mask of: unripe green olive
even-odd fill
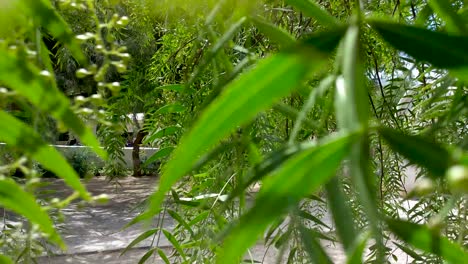
[[[83,78],[91,74],[89,71],[83,68],[82,68],[78,70],[77,69],[76,74],[77,78]]]
[[[124,64],[120,63],[116,63],[115,66],[117,70],[119,73],[123,73],[125,72],[127,68]]]
[[[128,25],[129,21],[129,18],[126,16],[121,17],[117,22],[117,25],[120,26],[124,26]]]
[[[449,168],[446,173],[447,180],[450,190],[454,193],[462,193],[467,194],[468,192],[468,167],[466,166],[460,165],[456,165]]]

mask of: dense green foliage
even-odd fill
[[[0,237],[0,252],[13,260],[27,262],[42,253],[43,240],[65,247],[53,223],[52,213],[79,198],[89,202],[94,201],[79,179],[80,167],[73,168],[50,143],[55,135],[68,129],[106,161],[105,174],[112,177],[125,175],[122,159],[127,122],[134,124],[133,137],[144,136],[143,144],[158,147],[159,151],[143,163],[144,170],[159,170],[159,166],[149,166],[156,161],[161,162],[160,181],[145,210],[129,224],[168,215],[178,223],[174,230],[158,228],[146,231],[129,245],[127,250],[150,236],[164,235],[174,246],[174,254],[168,256],[154,244],[141,261],[156,253],[169,263],[239,263],[254,244],[261,241],[278,249],[280,263],[331,263],[322,242],[332,241],[343,247],[348,263],[397,261],[392,248],[398,248],[413,258],[415,263],[462,263],[467,261],[468,129],[468,2],[459,0],[371,1],[350,1],[274,0],[168,1],[17,0],[0,2],[0,37],[0,143],[6,143],[0,150],[0,206],[26,218],[31,224],[24,229],[5,226]],[[37,183],[40,178],[35,162],[63,179],[76,193],[62,201],[37,199]],[[412,191],[406,188],[408,167],[417,169],[419,179]],[[26,179],[12,179],[11,173],[21,170]],[[136,119],[136,113],[145,113],[143,126]],[[84,123],[98,125],[96,136]],[[320,220],[330,213],[334,226]]]

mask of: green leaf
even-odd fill
[[[430,0],[429,3],[430,6],[438,15],[441,18],[445,21],[447,30],[451,33],[455,33],[461,35],[465,34],[467,32],[467,28],[466,24],[460,16],[456,12],[453,8],[450,1],[444,0]]]
[[[317,4],[311,0],[287,0],[286,3],[295,7],[300,11],[304,13],[307,16],[314,18],[320,23],[326,26],[335,27],[339,25],[340,23],[335,17],[331,16],[328,12],[323,9]]]
[[[321,225],[327,228],[331,229],[331,227],[326,224],[322,221],[316,217],[312,215],[306,211],[302,210],[300,210],[298,215],[303,218],[311,221],[319,225]]]
[[[330,75],[323,79],[320,83],[317,88],[312,90],[309,94],[307,100],[304,104],[301,110],[297,115],[295,119],[294,126],[289,139],[289,145],[295,141],[298,134],[301,128],[303,123],[307,123],[309,121],[306,119],[307,115],[315,104],[318,97],[325,93],[326,90],[333,85],[336,80],[336,76]]]
[[[272,41],[273,41],[277,43],[283,47],[287,47],[292,45],[296,42],[295,38],[286,31],[267,21],[260,17],[252,17],[251,19],[254,25],[266,36]]]
[[[185,112],[186,108],[182,105],[178,103],[174,103],[176,104],[170,104],[163,106],[156,111],[155,114],[161,114],[176,113],[180,113]]]
[[[75,37],[75,35],[66,23],[58,14],[51,5],[50,1],[44,0],[22,0],[23,5],[33,18],[38,21],[38,25],[40,25],[44,28],[56,39],[66,46],[71,52],[76,60],[82,64],[86,64],[87,59],[81,49],[80,44]]]
[[[154,228],[156,229],[152,229],[148,230],[141,234],[128,244],[128,246],[121,252],[120,256],[124,255],[127,251],[133,248],[134,246],[153,235],[160,230],[158,229],[160,228]]]
[[[301,112],[300,112],[296,109],[286,104],[280,102],[280,103],[277,104],[273,106],[273,109],[281,114],[286,117],[292,119],[296,119],[300,118]],[[317,124],[310,120],[305,119],[300,122],[304,124],[310,129],[319,129]]]
[[[183,93],[192,93],[196,91],[192,89],[186,89],[184,85],[182,84],[171,84],[169,85],[161,86],[156,88],[156,89],[169,90],[178,92]]]
[[[294,258],[298,249],[298,247],[296,246],[294,247],[290,250],[290,252],[288,256],[288,258],[286,262],[288,264],[293,263]]]
[[[176,132],[181,130],[181,127],[177,126],[171,126],[162,129],[150,136],[150,137],[144,140],[147,142],[152,142],[157,139],[167,136],[175,134]]]
[[[153,248],[149,250],[141,257],[141,258],[138,263],[138,264],[142,264],[146,262],[149,258],[150,257],[154,254],[154,252],[158,250],[158,248]]]
[[[166,193],[174,183],[192,168],[199,156],[210,149],[239,126],[243,125],[253,118],[259,112],[269,108],[273,103],[282,97],[287,95],[296,87],[304,81],[312,69],[318,70],[324,62],[329,52],[323,53],[316,48],[326,46],[326,51],[331,51],[330,45],[336,47],[343,33],[343,29],[339,29],[332,32],[318,34],[313,38],[309,38],[306,44],[302,44],[294,51],[280,53],[262,61],[254,70],[243,75],[224,89],[221,95],[216,98],[202,114],[189,133],[182,138],[178,147],[174,152],[172,158],[165,167],[161,179],[158,191],[151,196],[151,208],[144,214],[137,217],[132,223],[151,217],[159,207]]]
[[[168,214],[182,226],[188,231],[189,231],[192,236],[194,236],[194,233],[192,229],[188,223],[176,212],[172,210],[168,209],[170,210],[167,210]]]
[[[371,20],[369,23],[386,41],[396,48],[406,53],[419,60],[428,62],[437,67],[442,68],[455,69],[468,66],[468,49],[465,48],[468,46],[468,37],[462,36],[450,35],[446,33],[432,31],[422,28],[394,23]]]
[[[395,242],[392,243],[397,246],[399,248],[404,252],[410,256],[415,260],[424,261],[424,257],[423,259],[420,254],[416,252],[412,249],[411,248],[399,243]]]
[[[266,228],[276,219],[287,213],[289,208],[297,206],[301,199],[314,192],[331,178],[344,157],[348,155],[351,145],[356,138],[357,134],[348,134],[344,136],[333,137],[317,147],[306,150],[298,154],[287,161],[276,171],[264,180],[263,185],[257,196],[254,206],[227,230],[227,236],[223,244],[223,251],[218,256],[217,263],[235,263],[252,244],[264,233]]]
[[[242,193],[246,188],[255,182],[263,179],[263,178],[277,169],[285,162],[293,156],[301,152],[316,146],[316,142],[302,142],[304,143],[286,146],[278,150],[271,153],[265,158],[260,163],[249,170],[245,177],[243,184],[238,185],[231,193],[228,200],[230,200],[236,197]]]
[[[355,239],[357,235],[354,223],[354,219],[349,205],[342,201],[345,201],[348,199],[342,191],[343,187],[340,181],[337,177],[334,177],[325,185],[328,203],[336,228],[336,231],[341,240],[343,244],[344,249],[347,250],[351,248]]]
[[[353,246],[347,252],[347,264],[359,264],[363,263],[363,255],[366,245],[367,242],[369,238],[370,234],[369,232],[363,232],[357,237],[355,239]]]
[[[25,217],[33,223],[38,225],[41,231],[42,231],[48,235],[50,240],[56,243],[63,249],[65,249],[65,245],[56,231],[51,220],[46,212],[37,204],[34,196],[24,190],[12,180],[2,177],[0,180],[0,203],[3,207],[15,212]]]
[[[417,18],[415,21],[415,25],[420,26],[424,26],[431,16],[432,14],[433,16],[433,11],[429,4],[427,4],[422,7],[417,16]]]
[[[9,257],[2,255],[0,255],[0,264],[11,264],[13,263]]]
[[[219,144],[213,149],[209,152],[200,157],[192,168],[193,172],[198,170],[202,167],[209,162],[213,160],[225,151],[236,145],[239,141],[224,141]]]
[[[380,134],[388,143],[393,150],[401,154],[414,163],[426,168],[431,172],[432,176],[443,177],[447,168],[451,165],[451,156],[448,150],[436,143],[428,139],[421,136],[412,135],[408,135],[398,131],[388,128],[381,127],[377,130]]]
[[[468,253],[463,248],[444,237],[440,236],[437,231],[429,229],[426,225],[420,225],[405,221],[394,219],[387,219],[386,222],[390,230],[397,235],[400,239],[417,248],[426,252],[434,254],[441,257],[448,262],[454,264],[465,263],[468,258]]]
[[[348,28],[342,47],[343,55],[343,59],[342,68],[343,74],[342,78],[337,78],[336,83],[335,105],[338,125],[341,129],[346,129],[351,130],[356,129],[362,126],[367,127],[369,107],[368,108],[367,90],[365,86],[363,68],[360,61],[359,54],[360,45],[359,40],[360,31],[358,25],[353,25]]]
[[[307,253],[312,263],[319,263],[324,264],[329,263],[329,264],[333,263],[319,242],[315,231],[307,228],[305,226],[301,225],[299,229],[300,231],[301,239]]]
[[[200,222],[201,221],[205,220],[209,215],[210,213],[210,211],[204,211],[198,215],[191,220],[190,221],[188,224],[190,226],[192,226]]]
[[[226,32],[220,37],[217,40],[208,51],[205,57],[192,74],[187,86],[185,87],[189,87],[200,75],[214,58],[219,55],[223,55],[224,51],[223,49],[227,44],[234,37],[248,19],[245,17],[241,17],[239,20],[232,24]]]
[[[91,199],[90,195],[80,181],[79,177],[63,156],[54,148],[46,144],[36,132],[22,122],[2,111],[0,111],[0,124],[4,124],[0,130],[0,141],[16,147],[24,151],[29,154],[46,168],[64,180],[66,184],[67,184],[81,195],[81,197],[87,200]]]
[[[170,155],[173,151],[174,149],[175,148],[171,146],[169,147],[168,147],[160,149],[156,152],[144,162],[144,164],[145,166],[150,164],[153,162],[166,157]]]
[[[40,49],[39,53],[41,60],[41,62],[49,73],[53,76],[55,75],[51,59],[51,53],[44,42],[44,40],[41,40],[40,43]],[[53,82],[54,86],[56,86],[56,84],[57,83]]]
[[[170,264],[170,262],[168,258],[164,252],[163,250],[159,249],[157,250],[159,255],[166,264]]]
[[[165,229],[162,229],[163,233],[169,241],[174,247],[176,251],[180,254],[181,257],[185,259],[186,257],[185,253],[184,252],[176,238],[174,237],[172,233]]]
[[[99,145],[98,141],[91,130],[85,126],[82,120],[71,110],[68,98],[59,91],[53,83],[54,81],[52,78],[41,75],[38,69],[28,62],[18,59],[13,55],[3,50],[0,50],[0,82],[14,90],[20,95],[25,97],[35,106],[41,110],[52,115],[56,119],[74,132],[81,140],[85,144],[89,146],[104,159],[106,159],[107,154]]]
[[[340,129],[346,131],[360,128],[367,129],[369,120],[369,116],[368,93],[365,80],[364,67],[360,55],[361,44],[360,41],[361,34],[359,24],[353,23],[348,29],[341,49],[343,58],[342,67],[343,77],[336,80],[335,106],[337,122]],[[364,133],[360,138],[355,141],[349,157],[349,169],[353,183],[357,191],[357,196],[370,225],[378,247],[378,251],[377,262],[383,262],[384,254],[383,245],[378,213],[375,196],[375,177],[369,173],[369,145],[367,133]],[[340,229],[347,228],[342,226]]]

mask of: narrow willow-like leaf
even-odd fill
[[[209,64],[219,53],[223,52],[222,48],[230,41],[242,26],[247,20],[247,17],[242,17],[237,21],[233,24],[230,27],[213,45],[200,65],[196,68],[189,81],[187,87],[200,75]]]
[[[303,218],[311,221],[317,224],[327,228],[331,229],[330,226],[329,226],[322,221],[318,218],[314,216],[308,212],[303,210],[300,210],[298,214],[299,216]]]
[[[335,225],[337,233],[343,244],[344,250],[349,250],[352,246],[357,234],[352,213],[350,208],[348,204],[343,201],[347,201],[346,197],[342,190],[342,185],[340,181],[337,177],[334,177],[325,185],[328,203]]]
[[[354,24],[349,27],[343,42],[343,62],[342,67],[343,75],[343,79],[337,79],[335,106],[338,125],[341,130],[353,130],[358,128],[362,128],[366,129],[368,127],[369,111],[367,92],[364,79],[364,72],[360,57],[360,30],[358,24]],[[349,168],[353,182],[357,190],[358,198],[369,221],[374,236],[378,245],[378,261],[383,261],[383,245],[379,222],[378,211],[375,201],[374,179],[369,172],[369,149],[368,136],[366,132],[354,144],[349,159]]]
[[[253,17],[251,19],[254,25],[266,36],[271,40],[275,42],[281,46],[282,47],[287,47],[292,45],[296,42],[295,38],[286,31],[267,21],[260,17]]]
[[[175,104],[171,104],[165,105],[158,109],[155,113],[156,114],[161,114],[176,113],[180,113],[185,112],[186,108],[182,105],[178,103],[173,103]]]
[[[365,248],[367,242],[369,238],[369,232],[363,232],[365,233],[361,233],[357,238],[356,236],[352,249],[351,247],[347,253],[347,264],[359,264],[363,263],[363,255]]]
[[[324,184],[331,178],[344,157],[348,155],[352,142],[357,138],[356,134],[348,135],[345,136],[333,137],[317,147],[304,151],[285,162],[280,168],[264,180],[262,188],[258,194],[254,206],[227,230],[227,236],[223,244],[223,251],[218,255],[217,263],[235,263],[244,253],[265,231],[268,226],[278,218],[288,212],[288,209],[295,207],[301,199],[311,194]]]
[[[0,123],[5,124],[0,131],[0,141],[16,147],[24,151],[29,154],[46,168],[64,180],[71,188],[80,193],[81,197],[87,200],[90,200],[90,195],[80,181],[79,177],[63,156],[54,148],[46,144],[36,132],[20,121],[8,114],[0,110]]]
[[[40,40],[40,49],[39,53],[40,53],[41,62],[50,74],[53,76],[55,75],[51,59],[51,53],[44,42],[44,40]],[[56,86],[56,83],[54,82],[51,83],[55,86]]]
[[[181,257],[185,259],[186,257],[186,256],[180,244],[171,232],[165,229],[162,230],[165,236],[174,247],[180,255]]]
[[[224,89],[221,95],[216,98],[202,114],[189,133],[182,138],[178,147],[174,152],[172,158],[167,164],[163,171],[158,191],[151,196],[151,205],[148,211],[134,220],[130,224],[153,215],[159,207],[166,193],[176,181],[191,169],[199,156],[210,149],[239,126],[245,124],[261,111],[267,109],[276,101],[282,97],[287,95],[295,88],[304,81],[312,69],[320,69],[328,54],[338,43],[343,33],[342,28],[331,32],[322,33],[308,39],[306,43],[299,46],[294,51],[284,52],[274,55],[258,64],[256,68],[250,72],[243,75]],[[323,54],[321,47],[328,51]]]
[[[306,15],[315,19],[320,23],[326,26],[334,27],[335,26],[339,25],[340,22],[334,17],[332,16],[326,11],[313,1],[311,0],[287,0],[286,3],[291,5],[295,7]]]
[[[399,248],[404,252],[410,256],[415,260],[422,261],[424,261],[424,257],[423,259],[420,254],[416,252],[411,248],[402,244],[395,242],[392,243],[397,246]]]
[[[274,239],[271,237],[275,234],[277,234],[281,232],[280,227],[281,229],[281,226],[284,222],[285,221],[285,217],[281,217],[277,219],[273,221],[274,222],[270,224],[266,232],[265,233],[264,239],[265,243],[270,243],[274,242]]]
[[[410,55],[419,60],[428,62],[436,67],[452,69],[462,68],[468,66],[468,49],[465,48],[468,46],[468,37],[464,36],[458,36],[440,32],[436,32],[426,29],[413,26],[399,24],[395,23],[372,20],[369,23],[386,41],[396,48]]]
[[[419,12],[415,21],[415,25],[422,26],[426,25],[426,23],[430,17],[432,14],[433,16],[433,11],[429,4],[425,4]]]
[[[247,174],[244,188],[245,188],[256,181],[259,181],[263,179],[263,177],[271,173],[278,168],[291,157],[305,150],[312,148],[316,146],[316,142],[302,142],[304,143],[284,147],[270,154],[259,164],[253,167]],[[233,195],[235,192],[233,190]]]
[[[192,226],[200,222],[201,221],[205,220],[209,215],[211,213],[208,211],[204,211],[198,215],[191,220],[189,221],[188,225],[191,226]]]
[[[174,91],[182,93],[191,93],[196,92],[192,89],[186,89],[186,87],[182,84],[169,84],[171,85],[166,85],[158,87],[155,89],[167,90]]]
[[[167,264],[171,264],[167,256],[164,252],[163,250],[159,249],[157,251],[159,256],[160,256],[163,261]]]
[[[429,0],[429,4],[436,13],[445,21],[448,32],[454,33],[462,35],[462,34],[466,34],[467,30],[467,26],[465,22],[456,12],[450,2],[446,0]]]
[[[301,110],[298,114],[295,123],[294,121],[294,126],[290,136],[289,143],[290,144],[294,142],[301,128],[303,123],[306,122],[306,117],[309,112],[315,104],[317,97],[321,96],[334,82],[336,80],[336,76],[330,75],[323,79],[320,83],[317,88],[311,91],[307,100]]]
[[[134,246],[148,238],[152,236],[157,232],[159,231],[159,228],[154,228],[156,229],[152,229],[148,230],[141,234],[129,243],[125,249],[121,252],[120,256],[124,255],[127,251],[133,248]]]
[[[153,248],[149,250],[141,257],[141,258],[138,263],[138,264],[142,264],[146,262],[154,253],[154,252],[158,250],[158,248]]]
[[[281,114],[286,117],[292,119],[298,119],[300,114],[298,110],[291,106],[280,102],[280,103],[277,104],[273,106],[273,109]],[[307,127],[314,130],[318,129],[318,124],[315,123],[309,120],[305,119],[306,120],[303,120],[302,124],[306,125]]]
[[[224,141],[219,144],[213,149],[199,158],[192,168],[195,171],[199,169],[209,162],[213,160],[225,151],[236,145],[239,141]]]
[[[367,91],[364,80],[364,73],[359,56],[360,45],[359,42],[359,37],[360,31],[358,25],[353,25],[348,28],[343,44],[343,61],[342,65],[343,77],[336,80],[336,103],[335,105],[337,117],[337,122],[341,129],[347,129],[352,130],[361,127],[367,127],[367,122],[369,118],[369,109],[367,95]]]
[[[166,127],[158,131],[147,138],[145,138],[145,142],[152,142],[157,139],[167,136],[175,134],[176,132],[181,130],[181,127],[177,126],[168,126],[170,127]]]
[[[167,210],[168,214],[182,226],[193,236],[194,236],[194,233],[191,227],[176,211],[172,210]]]
[[[147,159],[144,163],[145,166],[151,164],[151,163],[168,156],[173,152],[174,148],[175,147],[170,146],[168,147],[167,147],[160,149]]]
[[[50,240],[56,243],[64,249],[65,245],[56,231],[51,220],[48,215],[36,202],[35,197],[31,194],[26,192],[11,179],[0,178],[0,203],[3,207],[15,212],[25,217],[33,223],[38,225],[41,231],[48,235]]]
[[[11,259],[8,257],[0,254],[0,264],[11,264],[13,263]]]
[[[288,256],[287,262],[286,263],[288,264],[293,263],[294,258],[296,253],[298,249],[298,247],[297,246],[293,247],[290,251],[290,252]]]
[[[81,49],[80,44],[75,37],[75,35],[66,23],[58,14],[52,7],[50,2],[46,0],[23,0],[23,5],[26,9],[31,15],[34,19],[38,20],[38,24],[45,28],[52,36],[66,46],[71,52],[76,60],[82,64],[86,64],[86,58],[83,53]]]
[[[468,258],[468,253],[458,245],[441,236],[438,231],[430,230],[427,226],[416,224],[410,222],[394,219],[387,219],[386,222],[391,231],[404,241],[417,248],[426,252],[434,254],[441,257],[448,262],[454,264],[465,263]]]
[[[106,159],[106,153],[99,145],[98,141],[90,129],[84,125],[83,121],[71,110],[69,100],[52,84],[53,80],[49,77],[42,76],[37,68],[26,61],[18,59],[13,55],[3,50],[0,50],[0,81],[5,85],[18,92],[18,94],[25,97],[35,106],[45,112],[50,114],[56,119],[74,132],[81,140],[85,144],[93,148],[93,150],[103,158]]]
[[[309,257],[312,263],[331,264],[333,263],[319,242],[315,231],[309,229],[302,225],[301,225],[299,229],[302,242]]]
[[[431,172],[430,176],[443,177],[447,168],[451,165],[451,156],[448,150],[436,143],[421,136],[409,135],[403,133],[393,129],[381,127],[378,131],[385,141],[387,141],[391,148],[404,156],[410,161],[426,168]]]

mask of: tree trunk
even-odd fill
[[[140,130],[139,130],[137,134],[133,143],[132,157],[133,163],[133,175],[134,177],[138,177],[142,176],[141,169],[140,150],[140,145],[146,133]]]

